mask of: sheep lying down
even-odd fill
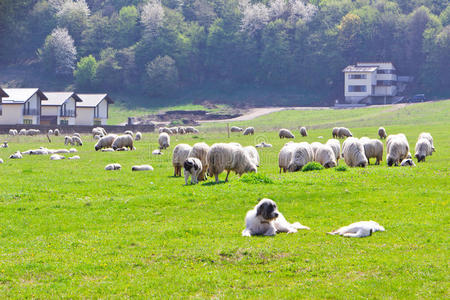
[[[380,231],[385,231],[385,228],[377,223],[373,221],[362,221],[354,223],[353,223],[347,226],[345,226],[331,232],[328,232],[328,234],[333,235],[340,235],[346,237],[364,237],[371,236],[373,232]]]

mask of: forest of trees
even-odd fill
[[[19,65],[24,61],[34,60],[48,78],[62,78],[76,87],[77,91],[120,90],[145,94],[150,98],[170,95],[181,89],[209,85],[238,89],[243,86],[268,87],[275,89],[295,88],[311,93],[319,92],[333,98],[342,94],[343,68],[358,61],[392,61],[401,74],[414,76],[416,89],[435,96],[450,96],[450,9],[449,0],[201,0],[0,0],[0,65]]]

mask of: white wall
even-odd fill
[[[94,123],[94,108],[90,107],[77,107],[77,114],[76,119],[75,121],[76,125],[93,125]]]
[[[57,116],[59,112],[59,106],[42,106],[42,110],[41,112],[42,116]]]
[[[23,124],[23,104],[2,104],[2,115],[0,115],[0,124]]]

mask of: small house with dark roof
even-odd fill
[[[2,90],[7,96],[2,95],[1,100],[1,105],[0,124],[40,124],[41,110],[41,102],[47,100],[47,98],[39,88],[6,88]]]
[[[115,102],[106,94],[77,94],[82,101],[77,103],[76,114],[76,125],[107,125],[109,104],[113,104]]]
[[[75,93],[71,92],[43,92],[48,99],[42,103],[41,123],[43,125],[76,125],[76,112],[77,104],[82,101],[79,96]]]

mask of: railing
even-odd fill
[[[76,115],[75,110],[67,110],[63,111],[60,111],[60,117],[75,117]]]
[[[37,115],[35,116],[39,115],[39,113],[40,111],[36,109],[28,109],[24,108],[23,111],[23,115]]]

